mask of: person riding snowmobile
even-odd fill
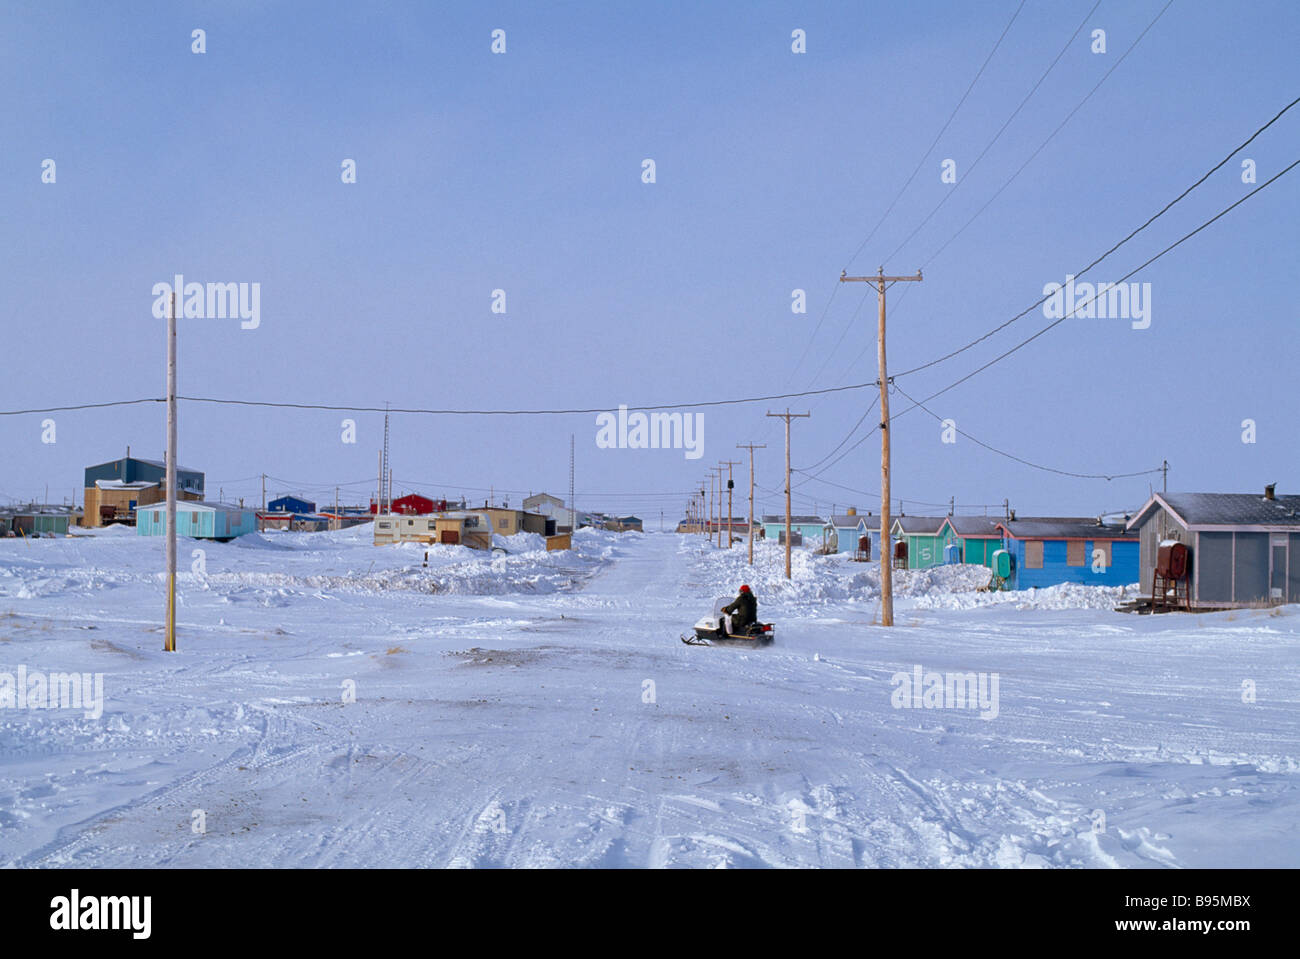
[[[748,585],[741,585],[737,598],[733,602],[722,608],[723,614],[731,614],[731,634],[738,635],[747,631],[749,627],[757,623],[757,601]],[[726,616],[720,620],[719,632],[724,634],[728,632],[726,626]]]

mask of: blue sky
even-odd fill
[[[925,153],[1019,5],[1008,3],[113,4],[7,3],[0,12],[0,252],[7,266],[0,306],[9,347],[0,410],[162,396],[164,341],[150,289],[180,272],[193,281],[260,283],[260,327],[220,319],[185,319],[179,328],[182,394],[283,402],[434,408],[593,408],[693,402],[809,390],[875,379],[875,304],[864,285],[837,285],[839,271],[912,273],[925,262],[925,282],[890,290],[890,368],[918,366],[1009,319],[1146,220],[1300,93],[1300,13],[1291,2],[1230,5],[1177,0],[1040,154],[950,243],[1158,15],[1163,0],[1079,2],[1026,3],[933,152]],[[988,445],[1064,471],[1115,474],[1171,463],[1171,490],[1300,490],[1295,392],[1297,170],[1132,279],[1152,284],[1150,329],[1119,319],[1072,319],[927,406]],[[763,414],[786,402],[702,408],[705,451],[598,449],[595,415],[511,417],[394,416],[391,435],[396,489],[486,497],[486,489],[566,493],[570,434],[576,436],[579,506],[675,519],[711,464],[743,455],[734,444],[759,441],[760,510],[780,508],[781,429]],[[373,486],[383,415],[357,414],[357,443],[341,442],[341,413],[181,404],[180,458],[230,498],[291,490],[361,502]],[[1140,505],[1158,475],[1106,482],[1046,474],[967,441],[941,443],[941,425],[894,394],[894,495],[910,514],[943,512],[924,503],[1011,504],[1021,513],[1094,513]],[[80,496],[81,469],[124,452],[160,456],[165,427],[161,405],[56,413],[56,443],[42,443],[42,415],[0,416],[0,499]],[[1240,159],[1253,158],[1260,183],[1300,156],[1300,106],[1089,276],[1111,282],[1243,195]],[[814,479],[796,473],[795,510],[879,509],[878,433]],[[795,400],[794,467],[810,468],[839,445],[874,396],[863,390]],[[1048,323],[1039,309],[963,355],[897,382],[911,397],[929,396]],[[964,173],[1082,21],[1084,30],[967,179]],[[920,172],[882,223],[881,216],[924,155]],[[341,183],[340,164],[356,160],[357,183]],[[793,289],[806,290],[807,313],[791,312]],[[507,53],[489,50],[495,28],[506,30]],[[1106,30],[1107,53],[1089,50],[1095,28]],[[957,162],[957,184],[940,182],[946,158]],[[792,30],[806,31],[807,53],[791,52]],[[193,29],[206,30],[206,53],[191,53]],[[492,290],[506,290],[506,313],[491,312]],[[56,160],[56,183],[40,182],[44,159]],[[643,159],[656,161],[656,183],[642,183]],[[1244,419],[1256,421],[1256,443],[1241,442]]]

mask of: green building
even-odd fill
[[[907,543],[907,569],[923,569],[944,564],[944,548],[954,539],[946,524],[947,517],[904,516],[897,517],[891,527],[893,539]]]
[[[942,532],[948,543],[954,543],[960,548],[960,562],[992,568],[992,557],[994,552],[1002,546],[1002,534],[998,526],[998,521],[987,517],[964,517],[950,516],[945,518]]]

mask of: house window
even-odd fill
[[[1085,565],[1085,542],[1081,540],[1071,540],[1067,542],[1067,565],[1077,567]]]
[[[507,518],[500,518],[497,525],[501,528],[507,528],[508,524]]]
[[[1044,545],[1043,541],[1025,541],[1025,565],[1027,569],[1043,569],[1043,555]]]
[[[1099,549],[1102,553],[1102,560],[1106,569],[1112,565],[1112,541],[1094,541],[1094,551]]]
[[[196,524],[199,522],[199,512],[191,512],[191,518],[192,522]]]

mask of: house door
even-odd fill
[[[1285,537],[1276,537],[1272,538],[1271,553],[1270,586],[1270,600],[1283,603],[1287,601],[1286,591],[1288,568],[1288,550]]]

